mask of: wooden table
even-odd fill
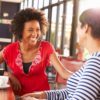
[[[9,88],[1,89],[0,90],[0,100],[15,100],[15,97],[13,91],[11,87],[7,87]]]

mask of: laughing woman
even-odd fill
[[[28,93],[30,93],[35,91],[50,90],[48,80],[45,70],[46,70],[46,66],[51,62],[54,67],[59,74],[65,79],[67,79],[70,72],[72,74],[70,71],[67,71],[67,74],[63,66],[58,59],[56,55],[55,51],[53,47],[49,42],[41,40],[42,35],[46,33],[48,27],[48,23],[43,12],[39,10],[28,8],[18,12],[14,17],[11,24],[11,30],[15,35],[18,41],[15,42],[10,44],[3,49],[0,53],[0,63],[4,61],[6,61],[7,64],[12,72],[9,75],[11,82],[12,86],[14,89],[17,95],[22,95]]]

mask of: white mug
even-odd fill
[[[0,76],[0,86],[2,87],[3,86],[7,86],[9,79],[9,77],[7,76]]]

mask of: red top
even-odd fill
[[[36,56],[33,60],[31,65],[30,66],[28,74],[24,73],[23,68],[22,59],[20,50],[19,46],[19,42],[17,42],[10,44],[4,48],[3,52],[3,56],[7,64],[13,73],[17,78],[20,82],[22,87],[22,89],[20,93],[18,91],[18,95],[22,95],[26,93],[29,93],[35,91],[48,90],[50,89],[48,81],[47,75],[45,71],[46,67],[49,63],[50,59],[49,61],[50,53],[51,55],[54,51],[54,48],[53,47],[49,42],[45,41],[41,41],[39,48],[39,50]]]

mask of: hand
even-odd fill
[[[15,92],[21,91],[21,85],[19,81],[13,74],[9,72],[8,74],[10,79],[10,82],[12,87]]]
[[[28,96],[23,99],[24,100],[40,100],[33,97]]]
[[[29,96],[27,96],[23,97],[17,98],[17,100],[39,100],[41,99],[37,99],[33,97]]]
[[[21,98],[25,98],[29,96],[32,97],[36,98],[40,100],[48,98],[46,97],[46,93],[42,91],[41,92],[37,92],[25,94],[26,95],[21,96]]]

